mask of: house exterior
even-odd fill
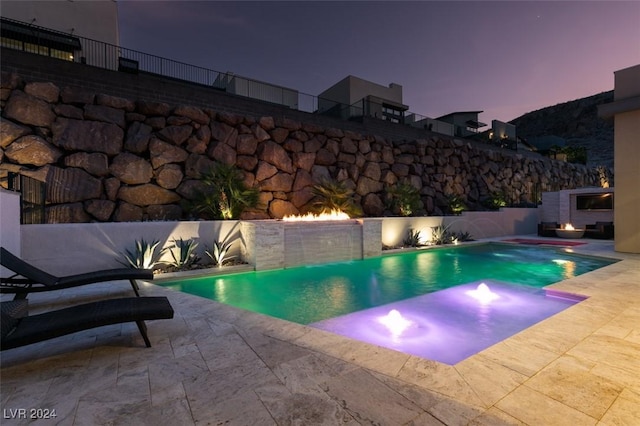
[[[243,77],[230,72],[219,74],[212,86],[224,90],[229,93],[286,106],[293,109],[298,109],[299,105],[299,93],[297,90],[271,84]]]
[[[318,95],[318,113],[337,116],[347,119],[354,117],[367,116],[398,123],[404,123],[404,113],[409,107],[402,103],[402,86],[393,82],[387,87],[350,75]]]
[[[452,124],[454,127],[454,136],[463,137],[467,137],[476,135],[480,128],[484,127],[488,124],[483,123],[478,120],[478,115],[484,111],[464,111],[462,112],[455,112],[436,118],[436,120]]]
[[[1,46],[70,61],[86,63],[117,70],[119,38],[117,2],[113,0],[101,1],[11,1],[2,1],[0,12],[2,17],[1,34]],[[93,39],[114,46],[109,50],[93,48]]]
[[[640,194],[639,188],[640,184],[640,128],[640,64],[614,72],[615,79],[614,102],[598,106],[598,113],[600,117],[614,120],[614,143],[615,191],[614,208],[615,238],[615,250],[621,252],[640,253]]]
[[[116,0],[96,1],[59,1],[2,0],[1,17],[11,19],[73,35],[76,34],[115,45],[119,45],[118,12]]]

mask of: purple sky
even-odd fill
[[[316,95],[350,74],[384,85],[394,82],[403,86],[403,101],[415,113],[436,117],[455,111],[484,110],[479,119],[489,124],[492,119],[507,121],[533,110],[614,89],[614,71],[640,63],[640,1],[491,2],[483,1],[459,2],[363,2],[278,2],[140,1],[118,0],[121,46],[224,72],[228,71]]]

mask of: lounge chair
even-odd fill
[[[136,296],[139,296],[139,289],[135,280],[153,280],[153,274],[151,270],[127,268],[119,268],[107,270],[103,270],[61,277],[54,276],[28,263],[14,255],[4,248],[0,248],[0,264],[16,274],[7,278],[0,278],[0,293],[8,293],[15,294],[15,299],[25,299],[29,293],[55,290],[114,280],[129,280]]]
[[[173,318],[174,312],[166,297],[133,297],[129,298],[112,299],[88,303],[30,316],[28,315],[28,300],[17,300],[1,302],[1,333],[0,350],[4,350],[26,345],[102,326],[135,321],[147,347],[151,346],[146,330],[145,320],[168,319]]]

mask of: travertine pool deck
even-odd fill
[[[555,284],[553,288],[589,296],[588,299],[455,365],[450,366],[362,343],[318,330],[222,305],[215,302],[144,283],[142,295],[167,295],[176,311],[174,319],[147,322],[153,347],[146,349],[134,323],[95,329],[1,353],[0,388],[3,425],[31,424],[32,420],[12,417],[18,409],[55,409],[56,419],[37,421],[33,424],[88,425],[290,425],[380,424],[385,425],[640,425],[640,256],[614,252],[612,241],[580,240],[589,244],[573,247],[574,252],[623,259],[610,266]],[[93,285],[29,297],[32,312],[108,297],[132,297],[128,282]]]

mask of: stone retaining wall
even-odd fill
[[[0,148],[0,172],[17,171],[47,182],[47,219],[48,223],[171,220],[188,218],[190,213],[183,209],[183,201],[192,199],[201,185],[199,178],[216,161],[234,164],[244,171],[247,183],[261,189],[261,208],[246,214],[245,218],[275,218],[306,211],[312,198],[311,186],[324,177],[345,181],[353,190],[367,217],[387,215],[384,203],[385,188],[405,180],[420,189],[427,214],[440,214],[446,210],[447,195],[462,195],[470,208],[479,208],[482,198],[498,190],[517,200],[525,199],[536,187],[542,191],[600,185],[600,174],[583,166],[502,151],[483,149],[468,141],[439,136],[407,141],[393,141],[381,137],[281,117],[240,115],[207,108],[130,99],[55,84],[50,82],[24,81],[16,74],[2,73],[2,114]]]

